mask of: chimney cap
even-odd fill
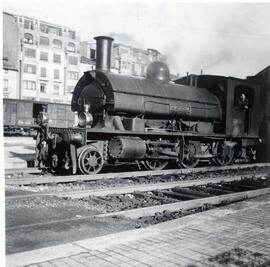
[[[100,39],[108,39],[112,41],[113,41],[115,40],[111,37],[107,36],[98,36],[94,37],[95,40]]]

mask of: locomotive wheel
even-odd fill
[[[149,170],[161,170],[165,168],[168,165],[168,161],[154,160],[146,160],[145,163],[145,167]]]
[[[220,166],[224,166],[232,164],[234,160],[234,155],[235,149],[236,148],[232,147],[229,152],[228,149],[223,143],[219,143],[218,146],[218,157],[214,159],[215,163]]]
[[[197,151],[197,147],[195,143],[190,142],[190,143],[184,145],[184,151],[183,160],[179,165],[184,168],[193,168],[197,166],[200,160],[197,158],[195,158],[196,153]]]
[[[87,147],[84,151],[82,151],[79,157],[78,162],[79,167],[80,171],[84,174],[94,174],[98,173],[102,169],[104,161],[103,160],[102,154],[96,149]]]

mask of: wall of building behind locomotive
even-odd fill
[[[261,86],[261,101],[262,107],[264,111],[262,124],[260,128],[260,135],[263,140],[263,144],[259,145],[258,152],[258,160],[270,162],[270,66],[268,66],[257,74],[253,76],[249,76],[248,75],[247,80],[252,82]]]
[[[44,105],[49,115],[50,122],[50,126],[65,127],[71,127],[74,122],[74,116],[70,108],[70,105],[64,104],[35,102],[31,101],[14,99],[3,99],[4,120],[4,124],[5,132],[7,133],[9,127],[14,127],[23,128],[26,132],[28,128],[37,126],[36,121],[37,116],[42,109]]]
[[[90,113],[101,113],[105,107],[109,115],[121,115],[129,117],[136,116],[143,116],[147,119],[163,119],[182,118],[192,120],[198,120],[209,121],[220,120],[222,116],[222,109],[218,98],[206,89],[174,84],[169,82],[169,70],[166,72],[168,77],[153,76],[146,79],[109,73],[110,66],[109,59],[112,39],[107,37],[99,37],[97,40],[97,65],[95,73],[87,73],[81,78],[76,87],[73,95],[72,104],[72,111],[82,112],[84,103],[90,103]],[[161,70],[168,67],[164,64],[160,62],[155,62],[150,64]]]

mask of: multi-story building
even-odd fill
[[[19,32],[15,17],[12,15],[4,12],[3,17],[5,23],[5,27],[3,33],[3,98],[19,98],[19,85],[18,80],[19,82]]]
[[[96,48],[96,43],[91,43],[87,41],[85,41],[80,43],[80,49],[81,57],[80,64],[81,62],[80,71],[80,76],[82,76],[85,71],[87,71],[95,69]]]
[[[145,50],[133,47],[125,44],[113,43],[111,61],[111,72],[126,74],[127,75],[140,76],[144,77],[146,74],[146,70],[147,66],[150,62],[159,60],[165,62],[166,62],[166,57],[156,50],[150,49]],[[85,41],[81,43],[81,55],[86,58],[93,60],[95,59],[95,43]]]
[[[18,16],[14,15],[18,27],[19,37],[16,44],[20,47],[19,66],[19,73],[21,73],[18,83],[19,91],[19,98],[43,101],[57,102],[61,103],[65,102],[70,103],[72,93],[80,74],[80,40],[75,31],[65,27],[46,22],[36,19],[23,16]],[[4,31],[6,31],[7,24],[4,18]]]
[[[139,76],[145,77],[146,73],[147,65],[152,62],[157,60],[161,61],[166,62],[166,57],[156,50],[152,49],[142,50],[144,49],[137,48],[127,45],[115,43],[114,42],[112,52],[112,71],[128,75]]]
[[[86,41],[80,43],[80,39],[75,31],[66,27],[50,23],[33,18],[4,13],[4,20],[3,27],[4,37],[3,42],[4,46],[3,55],[3,71],[4,97],[61,103],[70,103],[73,91],[78,79],[82,76],[84,71],[95,69],[96,47],[96,43]],[[149,49],[145,50],[122,44],[114,43],[112,48],[111,69],[112,72],[138,76],[146,76],[146,68],[149,63],[156,60],[166,61],[166,57],[153,49]]]

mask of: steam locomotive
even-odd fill
[[[169,162],[185,168],[194,167],[201,161],[211,161],[219,165],[226,165],[231,164],[236,160],[254,160],[256,156],[256,145],[260,141],[258,131],[262,115],[259,98],[260,92],[259,86],[240,79],[229,77],[205,75],[191,76],[171,82],[168,66],[161,62],[152,62],[147,69],[147,77],[143,78],[121,75],[110,72],[111,47],[113,39],[109,37],[100,36],[95,38],[97,44],[96,70],[85,72],[76,85],[72,99],[71,108],[74,113],[74,127],[50,127],[48,115],[45,111],[39,114],[38,121],[40,128],[37,138],[36,163],[41,167],[45,167],[55,172],[69,170],[73,173],[93,174],[101,171],[104,165],[115,165],[121,163],[136,163],[141,167],[151,170],[164,169]]]

